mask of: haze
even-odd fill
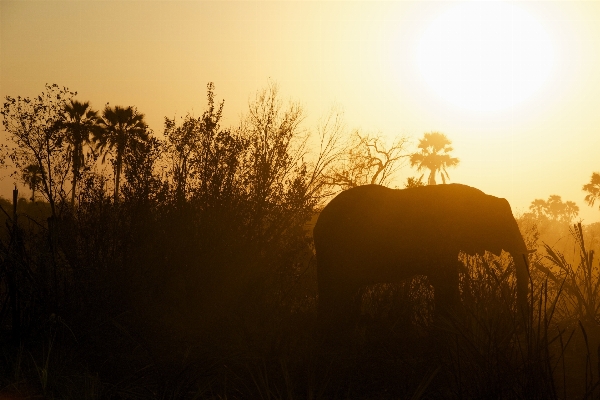
[[[300,101],[306,112],[305,128],[311,129],[334,104],[344,108],[347,126],[392,137],[408,135],[416,142],[426,132],[441,131],[450,138],[461,165],[450,171],[451,181],[477,187],[489,194],[507,198],[516,212],[525,212],[532,200],[557,194],[580,205],[580,215],[587,223],[599,220],[599,211],[584,204],[582,187],[600,167],[598,157],[600,106],[600,4],[593,2],[513,2],[509,3],[391,2],[108,2],[1,1],[0,96],[37,96],[48,82],[79,92],[77,98],[101,110],[108,101],[112,105],[137,106],[157,135],[162,133],[164,119],[204,110],[206,82],[215,83],[217,99],[225,99],[224,124],[235,126],[253,94],[271,81],[277,82],[284,97]],[[14,182],[7,176],[0,183],[0,195],[7,197]],[[407,166],[400,170],[398,185],[409,176],[421,175]]]

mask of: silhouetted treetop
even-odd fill
[[[148,140],[149,136],[148,128],[144,120],[144,114],[139,113],[136,108],[130,106],[126,107],[116,106],[112,108],[107,104],[100,118],[99,126],[102,128],[96,131],[93,138],[97,148],[103,155],[103,162],[108,154],[113,153],[114,158],[113,162],[114,176],[114,202],[118,201],[120,181],[123,165],[123,157],[127,151],[134,148],[136,143]]]
[[[8,156],[15,169],[12,175],[18,175],[26,167],[33,164],[37,165],[41,174],[40,190],[48,201],[54,217],[56,214],[56,202],[65,196],[64,184],[71,167],[72,158],[66,144],[68,139],[64,130],[59,128],[67,102],[76,94],[65,88],[59,88],[57,84],[47,85],[45,91],[33,99],[7,96],[2,110],[4,130],[8,133],[11,146],[7,150]]]
[[[226,202],[232,199],[232,191],[236,190],[236,181],[239,177],[239,164],[242,160],[246,142],[243,138],[228,129],[221,129],[220,124],[224,102],[215,106],[214,84],[210,82],[207,86],[208,107],[199,118],[188,113],[179,125],[175,119],[165,118],[165,159],[167,163],[167,171],[174,189],[174,197],[180,203],[191,198],[198,199],[205,203],[209,201],[213,204]]]
[[[446,168],[456,167],[459,163],[459,159],[450,155],[453,150],[451,146],[451,142],[444,133],[432,132],[430,133],[425,133],[423,138],[419,140],[419,152],[413,153],[410,157],[410,163],[412,167],[416,166],[418,171],[426,169],[430,170],[430,174],[428,180],[428,185],[436,185],[436,174],[439,172],[444,184],[449,176]]]
[[[582,190],[588,193],[585,198],[585,200],[589,206],[594,206],[595,201],[600,198],[600,173],[594,172],[591,177],[589,183],[585,184],[582,188]]]
[[[81,170],[85,167],[85,156],[83,146],[90,143],[93,134],[100,135],[100,129],[98,112],[92,109],[89,102],[80,102],[72,99],[69,103],[65,104],[62,118],[58,121],[57,128],[64,130],[65,136],[65,140],[68,146],[68,155],[71,161],[72,171],[71,205],[74,205],[77,189],[77,184],[81,174]]]
[[[32,202],[35,202],[35,192],[38,188],[42,180],[42,175],[43,171],[40,168],[38,164],[30,164],[23,169],[22,174],[22,179],[25,184],[29,187],[32,192],[31,199]]]
[[[550,195],[548,200],[536,199],[530,204],[529,208],[534,215],[538,218],[546,218],[550,220],[561,222],[570,223],[578,215],[579,207],[572,201],[563,202],[560,195]]]

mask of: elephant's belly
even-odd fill
[[[368,283],[395,283],[410,279],[418,275],[437,275],[443,270],[449,267],[448,263],[443,263],[436,257],[431,257],[426,254],[417,254],[403,255],[402,257],[384,258],[365,258],[361,260],[358,256],[355,260],[356,263],[359,259],[359,264],[354,266],[354,271],[350,272],[363,282]]]

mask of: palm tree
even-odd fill
[[[420,152],[411,154],[410,159],[410,163],[412,167],[416,166],[418,171],[425,169],[430,169],[430,174],[428,180],[428,185],[435,185],[436,181],[435,177],[439,170],[444,185],[449,175],[446,168],[455,167],[459,164],[459,159],[448,154],[454,149],[450,146],[451,142],[446,135],[438,132],[432,132],[430,133],[425,133],[423,138],[419,140],[418,148],[421,149]]]
[[[596,200],[600,199],[600,173],[594,172],[591,177],[590,182],[582,187],[581,189],[589,193],[585,196],[585,200],[589,206],[593,206]]]
[[[72,164],[72,189],[71,204],[73,205],[75,201],[76,189],[80,172],[85,162],[83,148],[84,143],[90,143],[90,134],[96,133],[99,128],[99,121],[97,112],[91,109],[89,102],[82,103],[78,101],[71,100],[70,104],[65,104],[63,120],[58,125],[66,130],[66,141],[68,142]]]
[[[31,201],[35,203],[35,191],[37,187],[41,182],[42,178],[43,170],[38,164],[31,164],[23,169],[22,175],[22,179],[27,186],[32,190],[32,194]]]
[[[103,163],[107,154],[114,152],[114,177],[115,181],[114,192],[114,201],[117,202],[119,193],[120,177],[123,165],[123,157],[127,149],[134,147],[138,141],[144,141],[148,140],[147,126],[144,120],[144,114],[138,113],[136,109],[130,106],[126,108],[118,106],[111,108],[107,104],[102,114],[100,121],[101,128],[94,137],[97,149],[104,154]]]

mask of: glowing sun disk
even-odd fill
[[[461,108],[481,112],[497,112],[521,103],[538,91],[549,78],[553,68],[554,56],[550,38],[538,21],[528,13],[514,6],[500,2],[469,2],[455,7],[438,16],[428,25],[418,43],[416,55],[416,64],[418,71],[431,90],[439,97]]]

